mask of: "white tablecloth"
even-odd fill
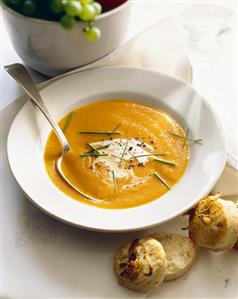
[[[2,284],[1,291],[4,298],[146,298],[148,295],[131,292],[118,286],[113,275],[112,266],[112,259],[115,251],[122,243],[150,232],[123,234],[118,235],[88,232],[65,225],[51,218],[34,207],[26,198],[14,181],[7,163],[6,150],[6,142],[8,130],[14,117],[24,103],[23,99],[15,100],[21,93],[18,87],[8,75],[3,72],[2,65],[20,61],[13,49],[7,37],[5,29],[1,23],[1,48],[2,52],[1,67],[1,78],[2,140],[1,153],[2,160],[1,171],[1,256]],[[238,298],[237,282],[238,278],[237,267],[238,255],[234,250],[222,253],[211,253],[205,250],[200,250],[198,260],[190,272],[180,279],[163,285],[160,290],[149,297],[152,298]],[[166,1],[143,1],[137,0],[132,18],[132,27],[128,34],[128,38],[158,19],[176,13],[191,4],[191,1],[182,3]],[[175,51],[178,56],[173,56],[173,47],[161,47],[160,57],[157,61],[156,69],[175,75],[183,79],[188,80],[187,66],[182,45],[169,18],[161,23],[160,43],[163,39],[163,34],[169,35],[177,46]],[[181,232],[181,228],[186,224],[186,219],[179,217],[158,228],[167,230]],[[163,64],[163,56],[167,52],[172,58],[170,64]],[[234,86],[227,81],[230,97],[234,96]],[[34,77],[37,83],[46,79],[41,75],[34,73]],[[234,3],[226,1],[225,5],[233,7]],[[224,63],[227,68],[228,59]],[[221,4],[225,4],[220,1],[215,1]],[[148,61],[143,62],[148,66]]]

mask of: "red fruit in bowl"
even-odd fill
[[[116,7],[126,2],[128,0],[97,0],[97,2],[99,2],[102,6],[103,12],[111,10]]]

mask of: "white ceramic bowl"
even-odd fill
[[[11,127],[7,143],[9,163],[14,176],[25,193],[37,206],[51,215],[65,222],[81,227],[94,230],[120,232],[148,228],[170,219],[182,213],[191,207],[210,191],[221,174],[226,160],[226,149],[223,131],[211,109],[203,98],[194,91],[191,87],[180,81],[156,72],[141,69],[121,67],[109,67],[105,68],[99,68],[69,75],[56,80],[41,90],[41,95],[55,119],[60,119],[67,113],[75,108],[88,103],[104,99],[119,98],[132,99],[145,104],[160,108],[171,115],[185,128],[189,128],[191,138],[203,138],[203,145],[195,145],[191,147],[191,155],[188,167],[184,175],[171,191],[167,192],[164,196],[147,204],[133,208],[113,210],[94,207],[76,201],[61,192],[49,179],[44,168],[43,151],[49,133],[51,129],[43,116],[31,103],[27,102],[18,114]]]
[[[25,63],[35,70],[40,72],[48,76],[52,77],[78,67],[88,64],[97,60],[108,54],[122,43],[126,35],[128,22],[130,14],[130,6],[131,2],[129,1],[99,16],[96,22],[97,27],[100,28],[102,34],[100,39],[95,42],[88,42],[82,32],[85,23],[78,22],[71,30],[66,30],[57,22],[42,20],[24,16],[14,11],[8,7],[1,1],[3,9],[3,14],[12,43],[18,55],[22,58]]]

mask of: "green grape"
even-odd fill
[[[40,19],[43,19],[53,21],[59,21],[65,29],[70,29],[74,26],[77,21],[82,21],[88,24],[83,30],[86,38],[90,41],[95,41],[99,39],[101,35],[100,30],[96,27],[93,26],[93,22],[97,16],[101,14],[102,10],[101,4],[92,0],[0,0],[5,2],[8,6],[12,7],[15,11],[19,11],[22,14]]]
[[[68,1],[65,7],[65,11],[68,16],[79,16],[79,14],[80,14],[82,10],[82,6],[80,2],[76,0],[70,0],[72,1]]]
[[[52,0],[50,3],[50,9],[53,13],[57,14],[63,12],[64,10],[64,4],[63,0]]]
[[[82,4],[86,4],[91,3],[95,0],[79,0]]]
[[[74,26],[76,21],[75,20],[73,17],[66,15],[64,15],[60,20],[61,25],[66,29],[70,29]]]
[[[101,34],[100,30],[96,27],[85,27],[87,28],[83,28],[85,29],[83,30],[86,37],[88,41],[95,41],[99,39],[101,35]]]
[[[94,19],[96,15],[96,11],[94,7],[90,4],[87,4],[83,5],[82,9],[79,15],[80,19],[84,21],[90,21]]]
[[[100,15],[102,11],[102,7],[100,3],[96,2],[93,2],[92,5],[95,9],[96,13],[96,15]]]
[[[31,0],[27,0],[23,3],[22,8],[22,10],[24,14],[30,16],[34,15],[34,12],[35,14],[37,8],[35,3]]]
[[[9,0],[4,2],[6,2],[6,4],[7,4],[15,6],[20,4],[22,1],[23,0]]]

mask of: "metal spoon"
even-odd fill
[[[92,201],[97,202],[101,202],[103,201],[90,196],[86,194],[73,185],[70,181],[64,174],[62,168],[62,164],[64,157],[70,150],[70,146],[66,137],[61,129],[57,123],[52,117],[49,112],[39,93],[32,80],[26,68],[21,64],[18,63],[9,65],[3,67],[17,82],[22,88],[30,97],[31,99],[37,106],[44,115],[52,127],[61,144],[62,149],[62,153],[57,161],[56,166],[59,173],[64,180],[75,190],[86,198]]]

